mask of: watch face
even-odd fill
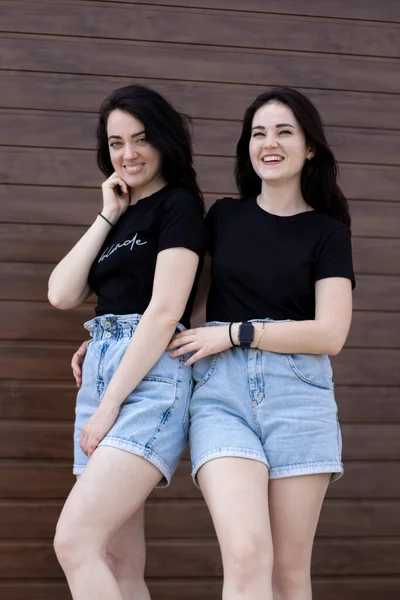
[[[240,344],[242,345],[249,346],[252,342],[254,338],[254,328],[253,324],[248,322],[245,322],[240,325],[239,332],[239,336],[238,334]]]

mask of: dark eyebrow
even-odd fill
[[[276,128],[289,127],[294,129],[294,126],[288,123],[281,123],[276,125]],[[260,130],[265,130],[265,127],[260,125],[259,125],[252,127],[252,131],[259,129]]]
[[[119,140],[123,139],[120,137],[122,136],[114,135],[110,135],[108,138],[108,140],[114,139]],[[142,130],[136,133],[131,136],[132,138],[140,136],[140,135],[145,134],[145,130]]]

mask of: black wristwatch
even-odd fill
[[[249,322],[244,322],[239,325],[238,338],[239,346],[249,348],[254,339],[254,325]]]

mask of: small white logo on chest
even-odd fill
[[[128,239],[121,243],[114,244],[110,247],[106,248],[101,256],[98,261],[99,263],[113,254],[114,252],[123,247],[130,246],[130,250],[134,250],[133,249],[135,245],[139,246],[147,244],[147,241],[141,241],[138,237],[137,232],[132,239]]]

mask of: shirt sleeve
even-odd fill
[[[178,247],[183,247],[192,250],[201,257],[204,252],[205,240],[204,223],[202,211],[199,201],[189,191],[183,190],[174,190],[166,200],[161,215],[160,232],[158,244],[158,252],[169,248]]]
[[[352,289],[355,289],[355,277],[354,273],[352,255],[351,236],[350,231],[346,226],[342,226],[329,235],[322,245],[318,260],[316,272],[316,280],[334,277],[341,277],[350,279],[352,282]]]

